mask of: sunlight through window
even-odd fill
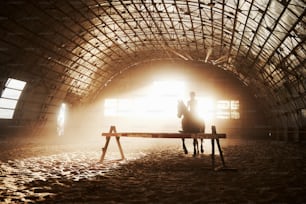
[[[14,115],[15,110],[19,99],[24,88],[26,84],[27,83],[23,81],[10,78],[9,78],[6,83],[4,88],[2,91],[0,99],[0,119],[12,119]]]
[[[184,82],[178,81],[156,81],[148,88],[147,94],[140,96],[130,98],[118,99],[106,99],[104,105],[104,115],[109,116],[140,116],[144,117],[146,116],[150,117],[155,116],[164,116],[164,117],[176,115],[177,100],[185,98],[185,86]]]
[[[127,98],[111,98],[104,101],[104,116],[143,117],[147,117],[152,118],[156,117],[171,118],[176,117],[177,111],[177,101],[179,100],[188,99],[188,92],[185,83],[180,81],[155,81],[148,89],[147,94],[135,97]],[[216,118],[219,119],[240,119],[239,106],[239,100],[219,100],[217,101],[211,97],[207,96],[207,97],[200,96],[197,97],[199,114],[205,121],[210,122]]]
[[[57,120],[57,132],[58,136],[63,136],[64,134],[64,130],[66,115],[66,104],[64,103],[62,103],[60,109]]]

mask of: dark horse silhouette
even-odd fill
[[[183,116],[181,124],[182,126],[182,132],[187,133],[204,133],[205,131],[205,126],[204,121],[193,115],[189,112],[186,106],[182,100],[178,101],[177,110],[177,115],[180,119]],[[199,149],[198,140],[196,139],[193,140],[194,151],[194,155],[197,155],[195,154],[199,153]],[[182,138],[183,148],[186,155],[188,152],[188,151],[185,145],[185,138]],[[204,151],[203,146],[203,139],[201,139],[201,153],[205,152]]]

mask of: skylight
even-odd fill
[[[26,82],[20,80],[9,78],[8,79],[3,90],[2,89],[0,100],[0,119],[12,119],[14,115],[15,110],[19,99],[24,88],[26,84]]]

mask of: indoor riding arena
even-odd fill
[[[59,0],[2,0],[0,7],[0,203],[7,204],[31,203],[92,204],[142,203],[157,204],[191,203],[216,204],[258,203],[277,204],[306,204],[306,0]]]

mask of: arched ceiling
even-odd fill
[[[63,0],[59,1],[51,0],[32,1],[20,0],[9,0],[0,2],[0,47],[1,79],[4,84],[8,76],[26,81],[29,87],[25,90],[23,107],[19,107],[20,111],[30,103],[32,107],[33,117],[44,120],[50,114],[54,114],[59,102],[64,100],[74,103],[92,100],[115,77],[129,68],[146,61],[168,59],[190,61],[213,64],[217,67],[230,72],[251,89],[254,95],[271,113],[272,117],[292,114],[295,121],[299,119],[300,110],[306,108],[305,85],[306,26],[305,7],[306,3],[302,0],[113,0]],[[25,118],[26,113],[21,113],[15,117]]]

